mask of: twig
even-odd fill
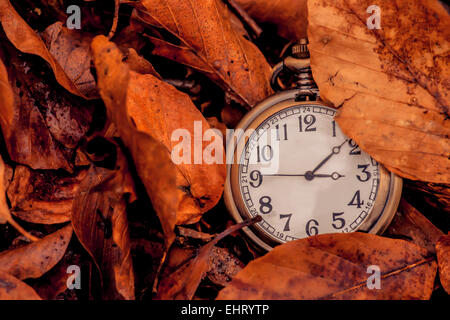
[[[248,14],[235,0],[225,0],[229,5],[244,22],[250,28],[257,38],[260,36],[263,31],[258,25]]]
[[[111,29],[108,35],[108,39],[111,39],[114,35],[116,31],[118,23],[118,16],[120,4],[121,1],[119,0],[114,0],[115,7],[114,11],[114,15],[113,22]]]
[[[34,242],[40,240],[40,239],[34,236],[28,232],[23,228],[14,220],[12,218],[8,220],[9,225],[10,224],[18,231],[24,236],[28,238],[30,240]]]

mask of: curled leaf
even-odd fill
[[[228,235],[254,223],[260,221],[261,217],[257,216],[254,218],[243,222],[230,227],[221,233],[208,243],[198,250],[195,256],[190,259],[169,276],[162,279],[158,288],[158,298],[165,300],[191,300],[197,288],[205,273],[207,272],[210,265],[210,255],[212,250],[219,241]]]
[[[208,211],[217,204],[222,194],[225,180],[226,170],[224,162],[224,154],[222,141],[216,141],[217,135],[212,142],[202,140],[211,128],[209,124],[187,95],[179,91],[172,86],[160,80],[149,74],[142,75],[131,71],[127,97],[127,107],[129,115],[138,130],[146,133],[162,143],[167,149],[167,153],[172,153],[176,146],[182,144],[187,146],[191,151],[188,157],[189,163],[177,163],[177,185],[181,200],[177,212],[177,224],[195,223],[200,219],[203,213]],[[204,156],[210,143],[216,145],[217,159],[219,163],[203,163],[206,161]],[[172,140],[172,135],[178,131],[189,132],[189,139]],[[198,154],[202,158],[200,164],[197,159]]]
[[[93,258],[102,276],[103,292],[103,297],[107,299],[134,299],[134,273],[131,258],[127,216],[126,215],[127,196],[134,195],[134,185],[128,171],[124,157],[120,154],[114,171],[99,167],[91,166],[85,178],[81,183],[78,191],[73,201],[72,218],[72,224],[77,237]]]
[[[0,22],[8,38],[15,47],[22,52],[37,55],[48,62],[54,73],[57,81],[66,89],[70,92],[81,97],[85,97],[64,71],[56,59],[52,56],[42,40],[34,31],[20,16],[8,0],[2,0],[0,3]]]
[[[149,135],[136,129],[129,116],[126,105],[128,88],[130,77],[130,71],[128,66],[122,62],[123,56],[118,48],[104,36],[96,36],[93,41],[91,47],[95,67],[97,71],[99,92],[107,108],[109,117],[116,126],[120,136],[125,145],[129,149],[132,156],[138,173],[142,180],[160,220],[165,236],[166,248],[169,248],[175,238],[174,229],[177,217],[177,212],[180,201],[176,185],[176,169],[170,158],[166,147]]]
[[[55,87],[56,82],[43,76],[47,70],[44,65],[40,65],[33,59],[27,59],[9,44],[4,44],[0,50],[0,59],[9,62],[5,68],[0,60],[0,81],[2,85],[0,89],[0,97],[5,102],[1,111],[0,123],[4,135],[7,148],[12,160],[29,166],[34,169],[57,169],[61,168],[70,171],[72,167],[70,160],[74,153],[74,149],[89,129],[92,118],[93,104],[66,92],[57,86]]]
[[[0,155],[0,224],[3,224],[7,222],[13,226],[17,230],[29,239],[33,241],[37,241],[38,239],[29,233],[25,230],[12,218],[8,205],[6,198],[5,184],[5,163]]]
[[[52,171],[33,171],[24,166],[17,166],[14,171],[13,179],[8,187],[7,192],[11,205],[11,213],[23,220],[34,223],[47,224],[54,224],[67,222],[71,220],[72,203],[81,181],[86,176],[86,170],[82,170],[73,176],[65,175]]]
[[[98,96],[95,80],[90,71],[91,60],[90,49],[90,43],[93,36],[81,33],[78,31],[65,28],[61,22],[56,22],[45,29],[42,34],[42,38],[51,55],[59,64],[67,75],[82,94],[86,97],[93,98],[97,98]]]

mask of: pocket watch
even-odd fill
[[[240,121],[227,145],[227,176],[224,194],[225,204],[237,223],[260,214],[262,221],[242,230],[259,248],[269,250],[281,243],[318,234],[359,231],[380,234],[388,227],[395,214],[401,197],[402,179],[389,171],[366,153],[351,139],[344,135],[334,117],[338,110],[320,100],[319,93],[312,77],[306,38],[293,47],[292,54],[273,68],[272,85],[277,90],[281,85],[280,75],[289,73],[295,84],[295,88],[282,90],[258,104]]]

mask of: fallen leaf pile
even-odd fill
[[[0,299],[130,300],[171,299],[436,299],[450,294],[450,117],[450,21],[448,9],[437,0],[380,0],[377,4],[381,10],[381,29],[367,28],[369,0],[165,0],[111,1],[107,6],[99,0],[79,2],[78,17],[68,13],[64,1],[0,0],[0,122],[2,138],[0,145]],[[215,142],[215,158],[225,159],[224,137],[227,129],[233,129],[247,111],[274,93],[270,85],[272,67],[288,55],[294,43],[308,36],[312,72],[323,100],[339,109],[336,119],[344,132],[372,157],[406,180],[403,195],[396,217],[382,236],[358,233],[318,235],[280,245],[268,253],[258,251],[239,230],[256,222],[260,217],[235,225],[226,209],[222,197],[226,175],[225,163],[196,163],[195,147],[203,156]],[[180,142],[172,140],[172,133],[181,128],[191,136],[192,164],[172,162],[172,152]],[[371,266],[379,266],[381,289],[371,290],[367,283]],[[212,128],[218,134],[209,140],[204,137]],[[69,20],[79,19],[80,28],[74,28]]]

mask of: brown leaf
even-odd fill
[[[218,299],[343,299],[429,299],[432,293],[436,271],[436,263],[432,258],[428,258],[426,250],[414,244],[401,240],[396,240],[363,233],[352,233],[348,234],[325,234],[289,242],[277,247],[262,257],[252,261],[219,293]],[[374,272],[367,273],[367,268],[372,265],[379,266],[381,274],[380,289],[368,289],[367,284],[368,279]]]
[[[141,21],[164,28],[180,39],[182,45],[174,46],[162,41],[156,42],[158,49],[156,53],[186,64],[200,70],[230,93],[234,99],[246,106],[251,107],[272,93],[269,82],[270,68],[264,57],[254,44],[242,37],[242,29],[237,27],[232,21],[232,14],[222,2],[217,0],[196,1],[182,0],[144,0],[137,5],[138,16]]]
[[[450,234],[441,237],[437,243],[436,246],[437,257],[439,269],[439,274],[441,283],[447,293],[450,294]]]
[[[164,300],[191,300],[200,282],[210,266],[209,259],[212,250],[219,241],[230,234],[254,223],[260,221],[260,215],[254,218],[235,225],[227,229],[201,248],[194,257],[185,263],[169,276],[162,279],[159,285],[157,298]],[[183,253],[181,256],[187,257]],[[186,251],[181,252],[186,253]]]
[[[243,269],[244,265],[238,258],[231,253],[226,248],[214,247],[211,251],[209,258],[209,269],[207,273],[207,276],[210,281],[218,285],[225,287],[234,277],[237,274]]]
[[[78,192],[73,201],[72,218],[72,224],[77,237],[93,258],[102,276],[103,290],[103,298],[108,299],[134,299],[134,275],[130,251],[130,243],[128,229],[128,222],[126,214],[126,196],[134,195],[134,185],[130,175],[123,155],[119,153],[115,171],[99,167],[91,166],[85,179],[81,182]]]
[[[91,61],[90,46],[93,36],[81,33],[79,31],[66,29],[61,22],[56,22],[45,29],[42,34],[42,38],[51,55],[59,64],[67,75],[82,94],[84,96],[90,98],[98,98],[98,94],[94,77],[90,71]]]
[[[307,0],[273,0],[269,1],[265,0],[235,0],[240,5],[259,23],[268,23],[276,25],[278,33],[284,37],[292,41],[297,41],[306,37],[307,27]]]
[[[182,227],[180,226],[177,228],[180,236],[183,237],[187,238],[200,239],[206,241],[210,240],[216,235],[213,235],[206,233],[194,230],[194,229]]]
[[[75,175],[66,175],[53,171],[34,171],[24,166],[17,166],[14,171],[13,179],[8,188],[7,192],[11,205],[11,213],[23,220],[34,223],[49,224],[54,224],[67,222],[71,220],[72,202],[81,181],[86,175],[86,170],[81,170]]]
[[[122,62],[123,57],[118,48],[104,36],[97,36],[92,42],[91,47],[95,67],[97,71],[99,92],[107,108],[109,118],[116,125],[120,136],[125,145],[129,149],[132,156],[138,173],[141,178],[161,223],[165,237],[166,249],[170,247],[175,237],[174,229],[177,217],[176,216],[180,201],[176,183],[177,170],[171,161],[166,147],[148,134],[137,130],[131,120],[126,106],[128,89],[131,72],[126,64]]]
[[[132,71],[142,74],[151,74],[159,79],[163,79],[161,77],[154,68],[152,64],[147,60],[143,57],[139,56],[135,49],[131,48],[127,48],[127,53],[124,60]]]
[[[11,275],[5,272],[0,270],[0,300],[42,300],[39,296],[34,290],[34,289],[29,286]]]
[[[68,273],[69,267],[75,265],[79,266],[83,269],[82,262],[79,254],[74,254],[74,252],[70,250],[66,250],[64,257],[49,271],[41,277],[33,282],[32,287],[38,294],[42,299],[47,300],[53,300],[57,299],[57,296],[68,289],[67,280],[72,277],[72,273]]]
[[[172,86],[159,80],[150,74],[143,75],[130,71],[127,89],[126,105],[128,114],[116,119],[122,139],[128,144],[137,138],[133,136],[133,130],[149,136],[161,143],[164,147],[161,151],[167,154],[163,157],[158,157],[158,161],[166,161],[171,163],[164,164],[168,171],[173,169],[176,174],[176,184],[177,188],[174,192],[178,200],[169,199],[173,194],[161,194],[161,199],[165,204],[176,205],[176,224],[194,223],[199,220],[203,214],[217,204],[222,194],[225,177],[224,153],[222,151],[222,164],[195,164],[195,152],[203,154],[203,152],[210,142],[201,142],[202,150],[197,150],[195,125],[201,126],[201,131],[196,134],[202,136],[211,127],[194,105],[187,95],[178,91]],[[190,164],[181,163],[174,167],[169,157],[170,152],[181,142],[171,140],[172,133],[179,129],[188,130],[192,137],[189,145],[192,151]],[[148,159],[156,159],[156,155],[149,155],[146,161],[142,153],[133,153],[133,147],[127,146],[132,150],[134,162],[145,161],[148,166]],[[144,168],[140,169],[137,163],[138,172],[145,183],[152,183],[146,179],[155,181],[155,176],[145,176]],[[127,129],[131,125],[123,121],[128,116],[134,128]],[[163,170],[158,170],[158,175],[164,174]],[[152,193],[147,185],[147,190],[152,198]],[[162,181],[170,177],[162,176]],[[163,223],[167,219],[159,217]],[[219,149],[223,150],[221,141]],[[162,192],[158,185],[158,193]],[[155,207],[155,201],[151,200]],[[117,82],[110,85],[117,85]]]
[[[412,242],[417,245],[426,249],[430,255],[435,255],[435,247],[438,240],[444,233],[435,226],[424,216],[416,209],[403,199],[400,202],[399,210],[393,220],[384,234],[389,237],[394,236],[399,236],[411,239]]]
[[[450,215],[450,184],[443,184],[427,183],[419,181],[404,181],[406,182],[404,186],[406,190],[410,192],[412,195],[416,194],[420,195],[420,198],[423,198],[427,204],[439,210],[441,210]]]
[[[188,224],[197,222],[201,217],[203,213],[208,211],[216,205],[222,195],[226,172],[222,140],[218,143],[223,156],[218,158],[223,164],[212,164],[200,163],[196,163],[195,152],[203,154],[210,143],[205,141],[197,144],[195,126],[201,126],[201,130],[197,134],[203,136],[211,127],[186,94],[179,91],[172,86],[160,80],[149,74],[143,75],[131,71],[127,97],[127,106],[129,115],[138,130],[148,134],[162,143],[170,153],[180,142],[171,140],[172,133],[179,129],[188,130],[191,137],[189,144],[191,152],[190,164],[181,163],[177,165],[177,185],[181,198],[177,213],[177,224]],[[201,146],[202,150],[196,150]]]
[[[230,128],[235,128],[238,124],[245,114],[245,109],[244,111],[242,107],[240,108],[236,105],[228,104],[222,109],[221,113],[221,117],[225,125]]]
[[[70,92],[81,97],[85,97],[72,81],[69,77],[64,71],[56,59],[52,56],[42,40],[24,20],[20,16],[8,0],[2,0],[0,3],[0,22],[8,38],[15,47],[22,52],[37,55],[48,62],[54,73],[57,82]]]
[[[24,57],[8,44],[4,44],[3,49],[0,47],[0,56],[3,61],[9,61],[5,69],[0,60],[0,80],[3,84],[0,89],[0,96],[5,102],[1,111],[0,122],[8,150],[12,160],[29,166],[34,169],[57,169],[62,168],[70,171],[72,166],[70,161],[75,151],[73,150],[89,129],[92,118],[93,103],[85,103],[84,99],[76,97],[55,86],[56,82],[40,73],[47,71],[44,66],[38,64],[32,59],[24,60]]]
[[[63,257],[72,235],[72,229],[71,225],[67,225],[59,230],[37,241],[21,247],[0,252],[0,269],[2,272],[6,272],[21,280],[29,278],[38,278],[55,266],[61,259]]]
[[[0,157],[0,224],[4,224],[8,222],[10,224],[18,231],[29,239],[33,241],[37,241],[38,239],[29,233],[25,230],[17,223],[15,221],[12,217],[7,203],[5,187],[6,187],[5,167],[6,167],[1,156]],[[1,71],[1,62],[0,64],[0,73]]]
[[[368,29],[366,22],[369,15],[365,10],[374,3],[369,0],[334,1],[310,0],[308,4],[309,20],[308,34],[310,43],[311,67],[322,97],[341,107],[336,118],[344,133],[356,141],[360,147],[392,171],[409,179],[440,183],[450,183],[450,124],[448,120],[450,100],[450,59],[448,43],[450,28],[448,13],[437,1],[427,1],[385,0],[376,2],[381,9],[381,29]]]

